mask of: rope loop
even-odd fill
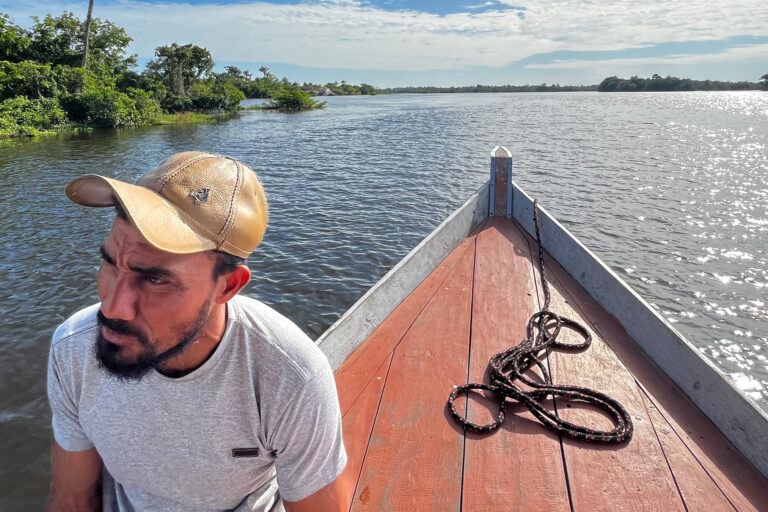
[[[553,384],[549,373],[539,357],[547,354],[551,348],[573,351],[587,350],[592,344],[592,334],[582,325],[574,320],[559,315],[549,310],[550,294],[548,283],[546,279],[538,217],[538,201],[534,200],[534,221],[539,251],[539,267],[545,300],[542,309],[531,316],[526,327],[526,337],[517,345],[490,357],[487,371],[491,384],[477,383],[455,386],[449,397],[447,405],[453,418],[466,429],[479,433],[489,433],[499,428],[505,419],[508,398],[526,406],[543,425],[561,434],[572,438],[591,442],[620,443],[631,439],[633,431],[632,419],[626,409],[616,400],[601,392],[584,387]],[[556,412],[547,410],[541,403],[549,397],[560,397],[572,402],[582,402],[591,404],[603,410],[613,421],[615,427],[608,431],[595,430],[569,422],[559,417]],[[499,411],[494,421],[487,424],[478,424],[468,421],[458,410],[454,402],[461,394],[468,394],[473,390],[485,390],[496,395],[499,407]],[[584,338],[580,344],[557,341],[563,328],[572,330]],[[542,384],[525,375],[535,366],[540,370]],[[517,380],[533,389],[526,391],[517,385]]]

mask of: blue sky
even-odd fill
[[[756,81],[768,71],[768,3],[764,0],[688,0],[684,1],[632,0],[304,0],[229,0],[96,0],[94,15],[122,25],[134,40],[130,50],[146,63],[157,46],[173,42],[198,44],[210,50],[220,69],[229,64],[256,71],[265,64],[276,74],[298,81],[370,83],[377,86],[555,83],[566,84],[593,84],[610,75],[626,76],[659,74],[704,79]],[[38,1],[0,0],[0,11],[10,14],[15,23],[28,27],[30,16],[69,10],[84,18],[88,1],[42,0]]]

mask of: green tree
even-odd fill
[[[373,95],[377,94],[376,88],[371,85],[366,83],[361,83],[359,87],[360,94],[365,95]]]
[[[761,83],[762,87],[764,90],[768,90],[768,72],[761,77]]]
[[[0,14],[0,60],[14,62],[18,62],[26,59],[30,42],[27,31],[11,22],[10,17],[6,14]]]
[[[70,12],[64,12],[61,16],[55,17],[48,15],[42,20],[33,16],[35,23],[29,33],[30,43],[26,58],[42,63],[50,63],[54,65],[80,66],[83,62],[85,35],[87,22],[83,23]],[[109,21],[92,18],[88,32],[88,62],[91,67],[104,67],[110,70],[126,68],[135,65],[135,56],[126,57],[126,50],[132,40],[122,28]]]
[[[136,55],[126,55],[127,48],[133,40],[127,34],[123,28],[116,25],[112,21],[93,18],[90,25],[88,59],[89,67],[101,66],[114,71],[123,71],[136,65]],[[83,35],[85,30],[84,23],[81,29]]]
[[[147,73],[159,76],[172,93],[178,96],[186,97],[192,85],[206,73],[210,72],[214,65],[214,61],[207,49],[190,44],[181,46],[175,43],[169,46],[163,46],[156,48],[155,53],[157,59],[149,62],[146,67]]]
[[[82,54],[79,46],[82,40],[79,36],[80,22],[71,12],[65,12],[60,16],[55,18],[48,14],[42,21],[36,16],[32,18],[35,23],[30,31],[30,43],[28,59],[41,63],[49,63],[56,65],[78,66]]]

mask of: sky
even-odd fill
[[[209,49],[220,71],[231,64],[258,74],[259,67],[268,66],[272,73],[292,81],[322,83],[333,82],[368,83],[378,87],[527,84],[558,83],[563,85],[596,84],[609,75],[650,77],[653,73],[698,79],[758,81],[768,70],[768,1],[764,0],[283,0],[257,1],[246,0],[95,0],[94,16],[124,27],[133,40],[128,52],[138,54],[140,64],[152,59],[156,46],[192,43]],[[89,0],[0,0],[0,11],[10,15],[14,23],[28,28],[31,16],[58,15],[67,9],[84,20]]]

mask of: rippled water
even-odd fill
[[[73,310],[96,301],[94,279],[99,261],[97,248],[110,227],[111,213],[71,205],[62,193],[67,181],[92,171],[132,181],[173,152],[191,149],[209,150],[239,158],[255,168],[264,182],[270,203],[270,223],[264,243],[250,261],[255,279],[246,290],[289,316],[314,338],[319,335],[364,292],[487,179],[490,149],[502,143],[515,154],[515,180],[622,276],[696,346],[728,373],[747,394],[768,408],[768,253],[768,92],[597,94],[599,93],[420,95],[330,98],[326,110],[294,115],[247,111],[241,118],[219,125],[167,127],[111,132],[0,147],[0,276],[0,312],[3,328],[0,343],[0,509],[40,509],[48,490],[50,431],[44,376],[50,333]]]

